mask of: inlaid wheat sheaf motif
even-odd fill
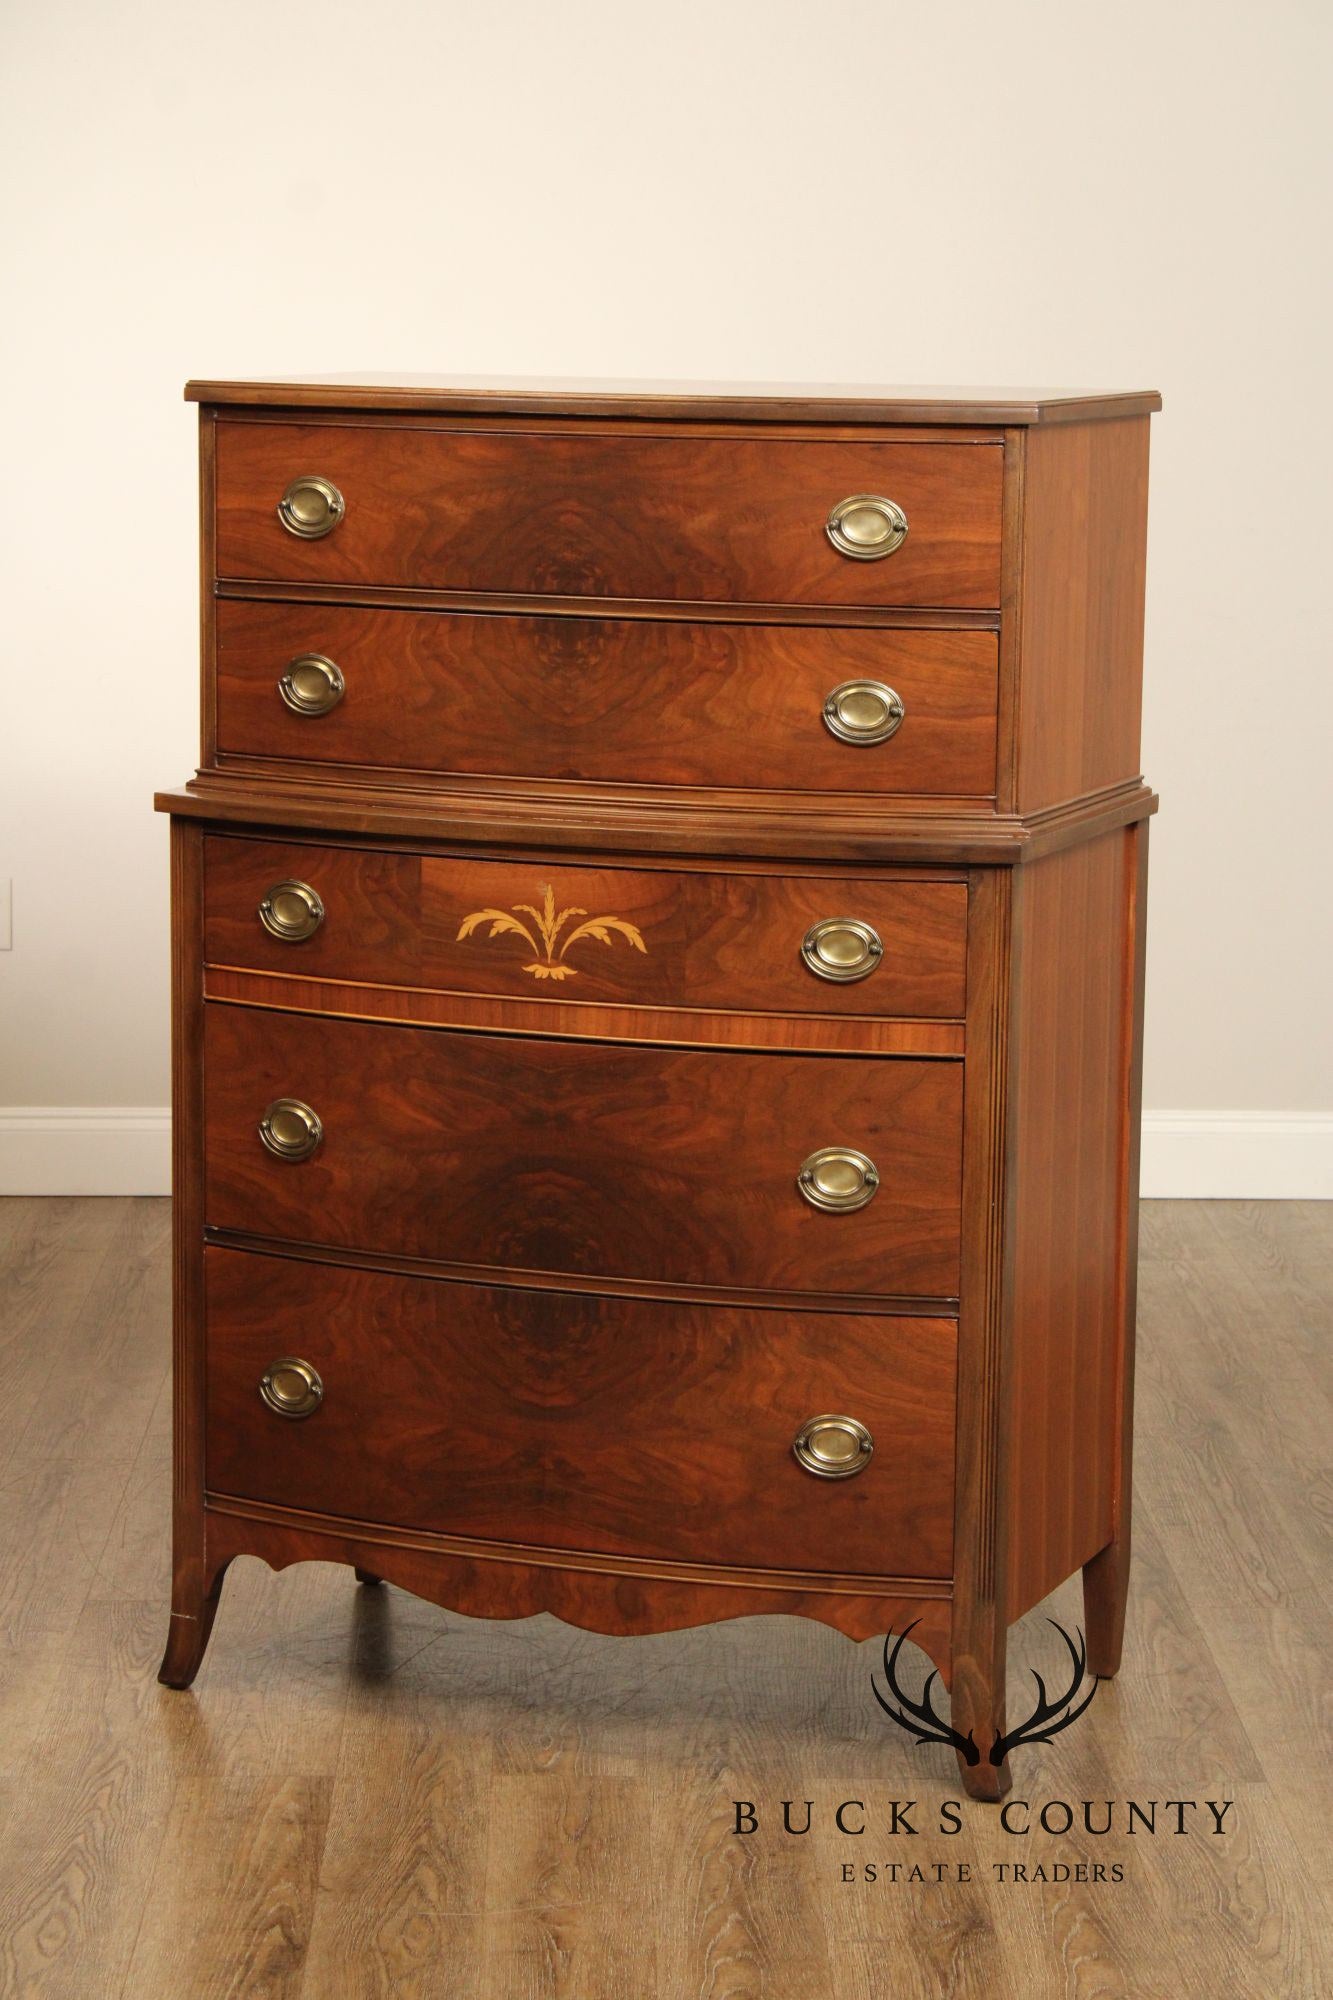
[[[488,938],[509,934],[521,936],[535,957],[522,968],[539,980],[562,980],[577,976],[577,968],[564,962],[571,947],[587,937],[608,945],[613,941],[612,933],[622,936],[633,948],[646,955],[647,948],[637,927],[615,916],[589,917],[585,908],[569,906],[557,914],[552,886],[546,885],[543,909],[521,903],[506,910],[487,908],[468,914],[461,923],[457,938],[461,941],[483,924],[489,923]],[[574,918],[587,919],[568,931],[566,927]],[[520,917],[531,917],[536,933],[521,921]]]

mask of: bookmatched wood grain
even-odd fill
[[[289,977],[361,981],[455,992],[629,1006],[961,1019],[964,1011],[967,892],[964,881],[601,868],[594,863],[550,865],[275,842],[212,838],[206,842],[205,957],[210,964],[268,971]],[[876,928],[885,950],[876,970],[854,983],[831,982],[808,969],[799,951],[811,926],[830,917],[854,917]],[[313,936],[293,942],[272,937],[260,921],[258,907],[270,888],[295,878],[316,891],[326,914]],[[605,917],[632,928],[574,937],[581,925]],[[564,919],[551,952],[543,940],[549,891],[552,919]],[[460,935],[479,911],[492,913]]]
[[[990,796],[995,790],[996,639],[988,632],[507,615],[226,599],[217,602],[218,749],[223,758],[277,757],[346,766],[651,785],[829,792]],[[821,720],[824,700],[839,684],[861,677],[891,685],[903,701],[904,721],[888,742],[861,747],[836,740]],[[294,715],[281,701],[277,683],[292,658],[313,651],[337,662],[347,685],[341,704],[323,716]]]
[[[962,1076],[957,1062],[761,1055],[487,1037],[275,1013],[209,1003],[206,1013],[207,1222],[214,1227],[508,1269],[878,1294],[957,1295]],[[827,1145],[855,1146],[875,1161],[882,1183],[867,1207],[845,1214],[818,1212],[800,1196],[795,1177],[807,1155]],[[324,1141],[310,1160],[273,1159],[256,1130],[269,1101],[292,1096],[312,1106],[324,1123]]]
[[[711,1565],[790,1569],[943,1578],[951,1572],[955,1338],[952,1320],[798,1314],[468,1285],[310,1264],[213,1247],[207,1253],[209,1490],[306,1510],[490,1540]],[[790,1446],[803,1420],[827,1410],[854,1415],[872,1431],[876,1451],[863,1471],[845,1480],[820,1479],[800,1467]],[[280,1354],[301,1355],[319,1371],[325,1392],[319,1410],[303,1421],[274,1416],[256,1394],[261,1373]]]
[[[318,423],[238,423],[222,420],[217,428],[217,570],[222,577],[397,584],[484,591],[823,604],[909,604],[993,607],[999,602],[1001,448],[997,445],[898,444],[619,435],[567,426],[521,433]],[[832,547],[824,525],[835,502],[865,492],[896,500],[911,524],[903,546],[880,562],[848,559]],[[275,510],[290,481],[313,473],[332,481],[346,500],[346,518],[322,541],[301,541],[284,530]]]

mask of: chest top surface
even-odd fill
[[[892,386],[687,380],[620,380],[351,372],[343,375],[277,377],[244,381],[199,378],[186,384],[185,399],[210,404],[319,409],[415,410],[459,414],[598,416],[671,420],[1035,426],[1149,415],[1162,407],[1155,390],[1098,391],[1061,387]]]

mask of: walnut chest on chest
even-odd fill
[[[1007,1626],[1081,1566],[1092,1672],[1117,1668],[1128,1570],[1138,1097],[1147,821],[1156,801],[1138,773],[1149,394],[926,392],[418,381],[201,383],[203,746],[197,777],[158,801],[172,817],[175,1029],[175,1565],[165,1682],[193,1679],[232,1557],[336,1560],[472,1615],[537,1613],[625,1635],[767,1611],[815,1616],[858,1638],[910,1627],[949,1687],[970,1790],[998,1795]]]

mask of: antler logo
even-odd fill
[[[535,957],[522,968],[539,980],[563,980],[577,975],[577,968],[563,962],[571,947],[586,937],[610,945],[613,932],[623,937],[633,948],[646,955],[647,948],[637,927],[615,916],[588,917],[587,911],[575,905],[556,913],[552,887],[546,885],[543,910],[522,903],[507,910],[488,908],[473,912],[463,919],[457,936],[460,942],[482,924],[490,922],[489,938],[512,933],[522,938]],[[586,920],[561,937],[566,925],[577,916]],[[531,917],[537,936],[523,921],[519,917]]]
[[[970,1767],[982,1760],[971,1730],[964,1736],[934,1712],[930,1694],[939,1674],[933,1670],[927,1678],[919,1701],[914,1701],[900,1686],[895,1675],[900,1649],[919,1620],[914,1620],[898,1638],[890,1654],[891,1631],[885,1637],[883,1663],[888,1691],[898,1706],[882,1694],[872,1674],[872,1691],[880,1707],[920,1745],[933,1742],[952,1745]],[[1042,1675],[1031,1669],[1039,1695],[1031,1715],[1020,1726],[997,1737],[989,1751],[989,1763],[999,1766],[1011,1750],[1025,1743],[1048,1742],[1085,1712],[1097,1690],[1097,1679],[1077,1706],[1071,1706],[1082,1685],[1086,1670],[1086,1643],[1080,1631],[1077,1644],[1057,1621],[1048,1620],[1064,1641],[1071,1658],[1072,1678],[1065,1694],[1050,1701]]]

